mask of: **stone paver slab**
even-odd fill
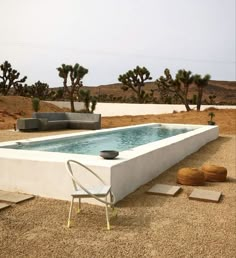
[[[157,184],[155,185],[147,191],[147,193],[152,194],[157,194],[173,196],[178,193],[181,189],[181,187],[177,186],[168,185],[164,184]]]
[[[12,192],[0,191],[0,201],[8,202],[13,203],[17,203],[27,200],[34,198],[34,196],[33,195],[29,195],[25,194]]]
[[[0,203],[0,210],[4,209],[12,205],[9,205],[11,204],[6,203]]]
[[[189,199],[199,200],[206,201],[215,202],[219,202],[220,198],[222,194],[221,192],[213,191],[198,189],[194,189],[192,193],[190,194]]]

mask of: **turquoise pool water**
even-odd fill
[[[28,143],[21,143],[14,145],[4,146],[4,148],[16,149],[31,150],[54,152],[69,153],[83,154],[92,155],[99,155],[101,150],[113,150],[122,151],[130,149],[142,145],[153,142],[193,130],[188,128],[177,128],[162,126],[157,124],[155,125],[149,125],[130,128],[115,130],[104,132],[98,132],[91,134],[78,136],[74,136],[65,138],[49,140],[45,141],[40,141]]]

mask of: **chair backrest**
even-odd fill
[[[75,178],[72,167],[72,164],[75,164],[82,168],[83,168],[87,171],[89,172],[97,178],[101,183],[105,185],[105,182],[93,171],[89,168],[83,164],[77,161],[73,160],[68,160],[66,163],[66,167],[69,174],[72,180],[74,187],[77,192],[78,188],[78,185],[81,189],[85,190],[85,187],[81,184],[77,178]]]

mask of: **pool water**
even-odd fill
[[[176,128],[163,126],[156,124],[150,125],[121,129],[109,132],[97,132],[93,134],[77,136],[70,137],[53,140],[42,141],[27,143],[20,143],[16,145],[6,146],[4,148],[31,150],[54,152],[67,153],[71,153],[93,155],[99,155],[101,150],[113,150],[122,151],[134,148],[135,147],[163,139],[194,130],[189,128]]]

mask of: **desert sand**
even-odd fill
[[[72,226],[69,230],[66,226],[69,209],[69,202],[36,197],[32,200],[21,203],[7,209],[0,211],[0,257],[111,257],[153,257],[157,258],[190,257],[234,258],[236,253],[236,192],[235,188],[236,180],[236,110],[214,110],[216,122],[220,129],[220,137],[206,145],[196,152],[172,167],[150,182],[142,186],[134,192],[116,204],[118,216],[111,218],[111,231],[106,231],[105,211],[104,207],[87,204],[83,204],[81,213],[77,216],[74,206]],[[217,164],[227,168],[228,172],[227,182],[206,183],[203,187],[182,186],[182,191],[175,197],[145,194],[147,190],[157,183],[176,185],[176,174],[179,168],[186,167],[200,167],[205,163]],[[164,115],[134,116],[115,117],[102,119],[102,128],[107,128],[141,123],[158,122],[206,124],[207,119],[207,111],[200,112],[180,113]],[[219,203],[214,203],[191,200],[187,198],[194,188],[219,191],[224,193]],[[65,133],[65,131],[53,132],[46,132],[22,133],[11,130],[0,130],[0,141],[26,138],[49,134]]]

